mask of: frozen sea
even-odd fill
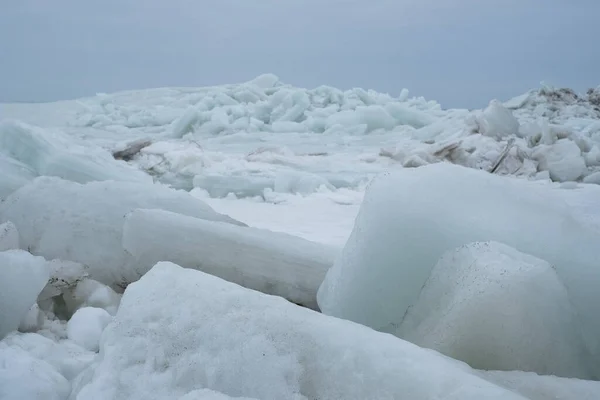
[[[493,100],[482,110],[444,109],[433,100],[412,97],[407,89],[396,95],[361,89],[295,88],[268,73],[246,83],[200,88],[166,88],[121,92],[52,103],[0,105],[0,400],[40,399],[230,399],[600,399],[600,327],[593,316],[600,312],[600,268],[594,243],[600,236],[600,88],[580,95],[566,89],[541,87],[505,101]],[[490,349],[486,360],[473,357],[475,345]],[[501,351],[482,338],[495,331]],[[470,344],[455,339],[466,335],[456,324],[469,329]],[[486,294],[479,296],[465,282],[475,282]],[[456,284],[438,283],[441,276],[456,278]],[[476,319],[482,330],[468,328]]]

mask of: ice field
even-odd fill
[[[493,100],[482,110],[445,109],[434,101],[412,97],[407,89],[393,95],[358,89],[343,91],[331,87],[295,88],[268,73],[246,83],[203,88],[167,88],[122,92],[54,103],[0,104],[0,400],[251,399],[457,399],[600,400],[600,88],[583,93],[543,86],[506,101]]]

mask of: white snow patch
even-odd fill
[[[274,194],[270,202],[253,199],[245,199],[211,198],[195,190],[192,195],[197,196],[205,201],[217,211],[244,222],[253,227],[286,233],[316,242],[334,246],[341,249],[344,245],[352,230],[353,224],[363,196],[362,192],[354,191],[344,191],[317,193],[306,197],[281,194]]]

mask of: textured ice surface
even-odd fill
[[[136,210],[127,216],[123,230],[123,248],[134,257],[132,262],[140,276],[160,261],[170,261],[182,266],[203,271],[249,288],[270,294],[281,296],[291,301],[312,308],[316,308],[316,294],[328,268],[332,265],[336,254],[335,250],[323,245],[285,234],[220,222],[208,221],[160,210]]]
[[[10,332],[17,329],[22,319],[27,315],[28,311],[36,302],[38,295],[47,283],[49,276],[49,272],[44,258],[34,256],[24,251],[18,250],[9,250],[0,252],[0,339]]]
[[[243,396],[261,399],[360,399],[409,398],[414,400],[443,398],[448,399],[519,399],[523,398],[477,377],[475,372],[463,364],[396,338],[347,321],[339,320],[295,306],[281,299],[249,290],[198,271],[182,268],[170,263],[160,263],[141,279],[128,287],[115,320],[105,330],[100,348],[100,356],[88,371],[84,371],[73,393],[72,399],[101,398],[105,400],[128,399],[176,399],[200,389],[209,389],[230,396]]]
[[[580,321],[571,306],[567,291],[550,264],[535,257],[524,254],[512,248],[496,242],[484,242],[465,245],[444,254],[433,269],[414,306],[409,309],[395,335],[421,346],[434,349],[453,358],[467,362],[471,367],[487,370],[509,370],[532,371],[540,374],[589,379],[596,376],[588,353],[582,340]]]
[[[507,178],[449,164],[435,164],[415,169],[407,169],[382,175],[373,181],[367,191],[352,233],[341,255],[327,275],[318,293],[319,307],[327,314],[349,319],[385,331],[393,330],[402,320],[408,308],[414,304],[433,267],[443,253],[465,244],[478,241],[497,241],[547,261],[555,266],[559,277],[567,288],[571,300],[585,327],[585,338],[594,353],[599,354],[600,321],[596,318],[600,303],[600,271],[598,267],[600,231],[592,219],[582,222],[586,213],[597,214],[598,206],[591,197],[579,197],[576,189],[561,189],[551,185]],[[578,206],[572,211],[568,205]]]

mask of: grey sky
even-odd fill
[[[304,87],[313,87],[323,84],[344,88],[365,87],[397,95],[404,86],[414,94],[437,100],[447,107],[484,107],[491,98],[510,98],[545,81],[557,86],[568,86],[580,91],[600,84],[600,48],[597,43],[600,32],[600,0],[200,0],[4,0],[0,6],[0,101],[43,101],[72,98],[119,90],[166,86],[194,86],[241,82],[265,72],[276,73],[284,82]]]

